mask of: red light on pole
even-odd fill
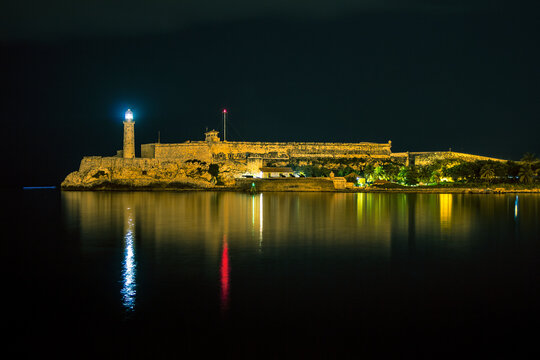
[[[225,109],[224,108],[222,112],[223,114],[223,141],[226,141],[226,124],[227,110]]]

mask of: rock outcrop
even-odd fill
[[[174,159],[166,160],[142,158],[127,159],[115,157],[84,157],[78,170],[69,174],[61,184],[62,189],[69,190],[158,189],[209,189],[219,184],[230,186],[235,185],[234,178],[240,173],[245,172],[246,168],[245,164],[232,161],[226,161],[216,164],[218,168],[211,173],[209,171],[210,164],[196,159],[183,161]]]

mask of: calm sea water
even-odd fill
[[[198,357],[208,354],[220,357],[303,357],[351,357],[413,354],[432,357],[463,355],[524,355],[537,351],[540,320],[540,195],[523,195],[286,193],[248,194],[219,192],[68,192],[39,190],[22,192],[4,229],[17,229],[17,235],[3,236],[6,296],[11,301],[7,311],[11,347],[20,355],[52,354],[71,358],[90,357],[125,358]]]

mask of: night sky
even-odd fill
[[[516,160],[526,152],[540,153],[540,7],[529,1],[385,1],[377,0],[355,1],[246,1],[175,1],[171,0],[137,1],[30,1],[4,0],[0,6],[0,38],[2,146],[4,173],[1,178],[4,186],[58,185],[69,172],[76,170],[83,155],[113,156],[122,146],[122,115],[128,107],[134,110],[137,154],[141,143],[154,142],[160,130],[162,143],[202,139],[205,128],[221,130],[221,109],[229,109],[228,140],[267,141],[392,142],[394,151],[452,150]]]

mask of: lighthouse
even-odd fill
[[[133,113],[129,108],[125,113],[124,127],[123,150],[123,158],[135,158],[135,149],[134,128]]]

